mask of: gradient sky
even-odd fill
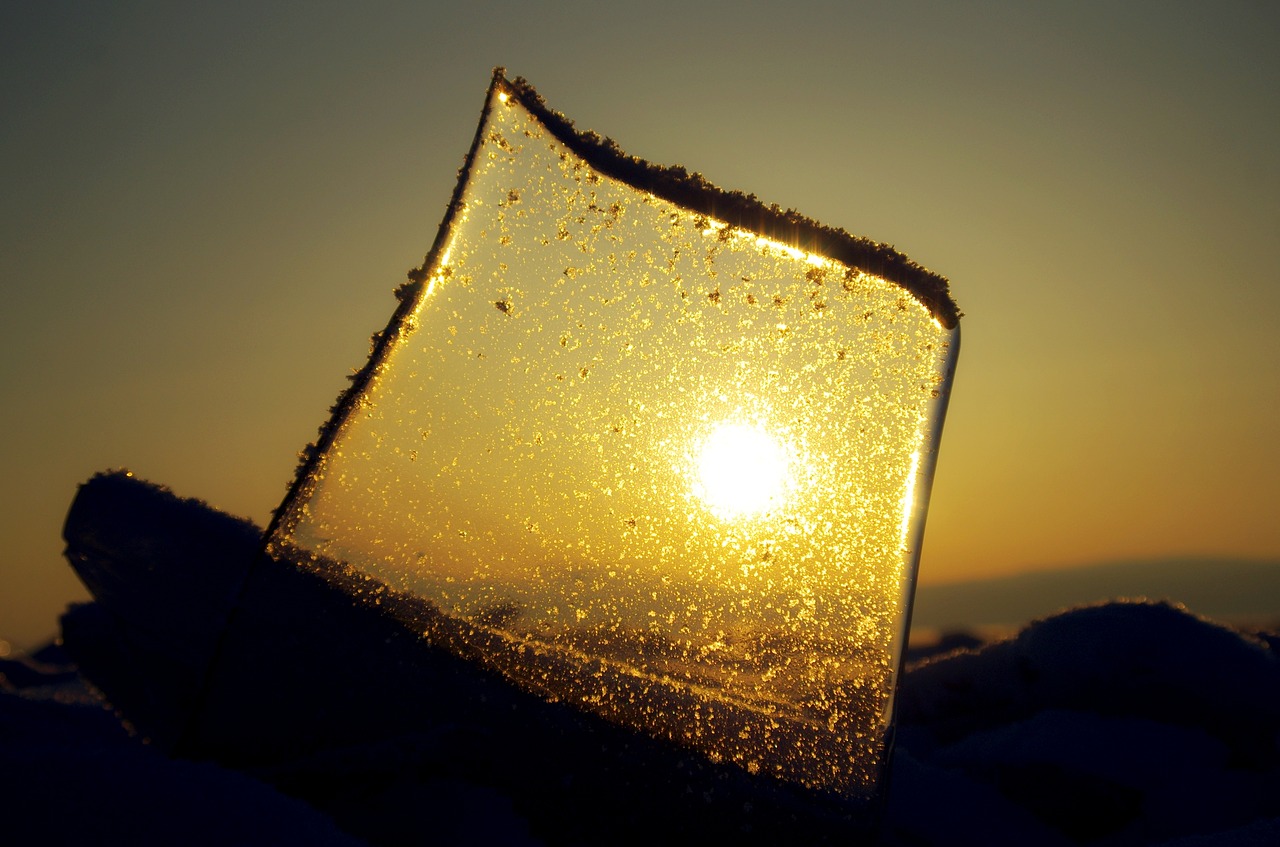
[[[555,3],[308,3],[305,12],[274,3],[11,3],[0,6],[0,330],[4,476],[0,489],[0,637],[22,648],[53,634],[61,607],[86,595],[61,557],[61,521],[80,481],[115,466],[262,523],[280,500],[302,449],[395,307],[391,291],[428,251],[472,135],[494,64],[528,78],[556,109],[647,159],[697,170],[713,181],[889,244],[950,279],[964,317],[964,346],[940,459],[921,566],[924,583],[1128,558],[1187,554],[1280,557],[1280,437],[1280,95],[1280,6],[1266,1],[1088,3]]]

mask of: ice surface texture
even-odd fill
[[[353,572],[444,612],[421,629],[442,644],[465,621],[464,650],[526,689],[695,749],[716,760],[838,795],[869,795],[878,781],[937,442],[957,350],[956,313],[943,281],[887,249],[714,189],[686,173],[650,168],[601,141],[570,134],[529,88],[496,76],[470,156],[435,248],[301,478],[270,535],[270,547],[340,581]],[[737,224],[707,212],[719,202]]]

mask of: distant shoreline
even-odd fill
[[[925,632],[1015,630],[1028,622],[1068,608],[1119,598],[1143,598],[1169,601],[1186,606],[1193,613],[1237,626],[1273,627],[1280,619],[1280,559],[1248,559],[1236,557],[1186,556],[1136,560],[1123,560],[975,580],[917,586],[913,611],[913,629]]]

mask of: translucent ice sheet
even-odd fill
[[[445,613],[423,633],[499,670],[515,684],[755,772],[851,797],[872,793],[879,777],[935,455],[958,344],[955,316],[901,284],[828,256],[806,252],[609,175],[564,129],[553,131],[531,91],[497,76],[453,206],[427,264],[329,428],[281,513],[270,544],[325,569],[371,576],[394,596],[419,596]]]

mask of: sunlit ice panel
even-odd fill
[[[957,315],[944,290],[909,284],[936,279],[890,251],[722,192],[681,171],[650,169],[592,137],[579,136],[523,83],[495,77],[472,151],[432,253],[305,466],[270,537],[272,548],[320,570],[356,572],[386,587],[385,598],[412,596],[444,613],[423,625],[425,635],[503,672],[514,684],[696,750],[712,760],[841,796],[868,796],[879,780],[932,470],[958,344]],[[876,272],[877,262],[907,281]],[[737,222],[714,216],[723,205]]]

